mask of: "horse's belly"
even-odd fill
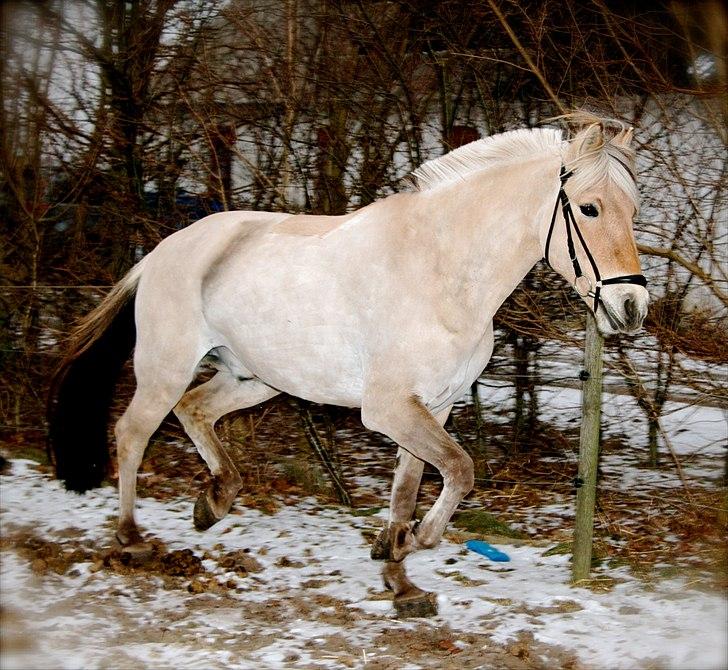
[[[337,322],[312,306],[308,309],[281,309],[268,311],[261,302],[242,312],[243,318],[228,321],[220,330],[224,330],[225,342],[248,370],[266,384],[285,392],[314,402],[347,406],[360,406],[363,384],[360,340],[361,334],[358,330]]]
[[[243,328],[232,344],[234,349],[248,369],[257,377],[270,386],[295,396],[314,402],[356,407],[360,406],[363,386],[360,358],[353,343],[336,329],[323,327],[310,328],[304,333],[281,327],[271,329],[264,324],[252,325],[251,329]]]
[[[247,369],[267,384],[284,392],[316,402],[358,407],[362,396],[361,342],[367,338],[362,331],[360,307],[343,286],[340,256],[326,249],[316,238],[279,236],[271,237],[264,234],[244,242],[203,286],[203,302],[206,320]]]

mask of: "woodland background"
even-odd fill
[[[3,2],[0,53],[0,285],[0,438],[15,453],[42,452],[46,383],[73,320],[89,309],[130,266],[164,237],[208,213],[228,209],[261,209],[336,214],[355,209],[397,190],[405,176],[425,160],[480,137],[519,127],[532,127],[570,108],[590,109],[635,125],[642,205],[635,225],[653,304],[642,336],[610,339],[607,363],[614,387],[634,396],[645,414],[644,454],[647,465],[677,467],[660,416],[669,397],[697,404],[728,405],[725,375],[728,305],[726,167],[728,104],[726,89],[727,12],[721,2],[609,0],[484,1],[240,0],[209,2],[198,0],[49,0],[45,2]],[[486,433],[475,393],[471,410],[461,412],[459,430],[470,450],[494,447],[509,455],[528,453],[554,435],[541,415],[536,389],[543,382],[549,351],[579,344],[585,308],[551,270],[539,263],[497,315],[497,350],[488,374],[513,381],[513,410],[494,436]],[[285,412],[311,417],[332,436],[338,410],[298,406]]]

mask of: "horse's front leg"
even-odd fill
[[[387,560],[383,573],[386,582],[395,592],[395,606],[401,614],[418,615],[430,615],[436,612],[433,596],[417,588],[407,577],[402,562],[406,555],[418,549],[433,547],[439,543],[447,523],[458,504],[473,486],[473,465],[471,459],[442,427],[451,408],[433,416],[417,397],[394,399],[381,395],[369,399],[362,409],[362,417],[366,426],[389,436],[402,447],[399,452],[393,487],[390,523],[377,540],[372,551],[372,557]],[[443,489],[436,502],[417,527],[412,520],[424,461],[432,463],[443,475]]]
[[[437,613],[436,602],[434,596],[417,587],[408,579],[404,565],[404,556],[416,549],[415,538],[411,531],[416,524],[414,520],[417,497],[424,466],[424,462],[400,447],[397,455],[392,489],[389,522],[376,539],[371,551],[372,560],[385,560],[382,574],[385,587],[393,591],[395,606],[400,616],[431,616]]]

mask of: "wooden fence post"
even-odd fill
[[[587,315],[582,393],[582,418],[580,432],[580,439],[578,473],[576,482],[577,492],[572,564],[572,581],[577,582],[589,578],[591,566],[594,512],[596,496],[597,471],[600,441],[600,421],[601,411],[603,352],[603,339],[597,328],[593,314],[590,310]]]

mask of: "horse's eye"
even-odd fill
[[[599,213],[595,205],[591,204],[579,205],[582,214],[588,217],[593,218],[597,217]]]

